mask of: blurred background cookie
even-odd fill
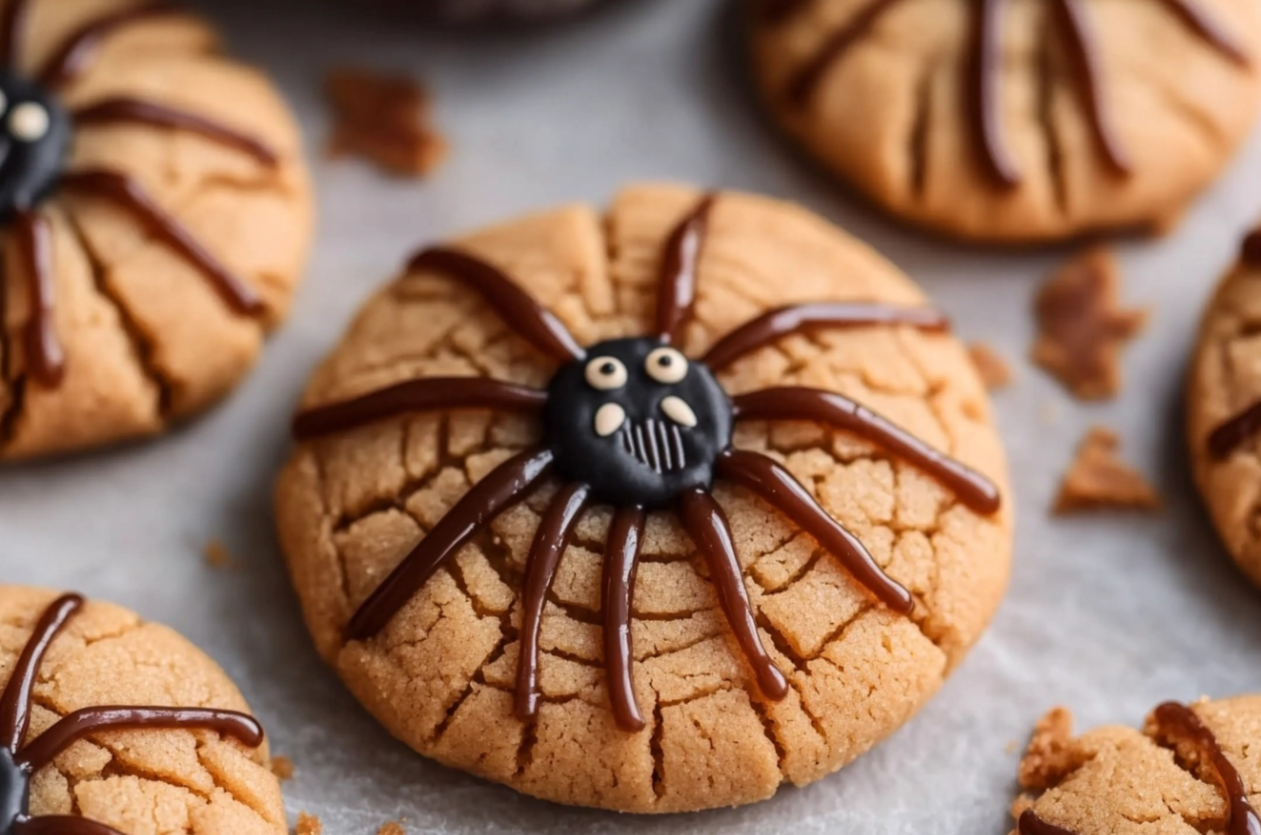
[[[313,208],[298,132],[288,109],[266,77],[221,55],[215,33],[200,19],[170,6],[125,0],[10,0],[0,11],[0,141],[6,156],[0,175],[0,211],[3,253],[0,293],[4,315],[0,341],[0,458],[26,457],[77,449],[155,433],[209,405],[230,391],[255,362],[267,332],[284,318],[307,256]]]
[[[278,781],[269,768],[263,729],[248,713],[242,696],[216,664],[177,634],[115,606],[31,588],[0,585],[0,777],[0,831],[14,835],[46,833],[89,835],[284,835],[288,830]]]
[[[975,642],[997,607],[1008,580],[1011,528],[1004,459],[983,386],[964,348],[912,283],[870,249],[799,207],[760,196],[642,185],[622,191],[604,216],[588,206],[565,206],[486,229],[416,256],[407,271],[370,300],[311,382],[295,428],[300,441],[276,489],[278,526],[291,575],[317,648],[361,701],[391,732],[424,755],[547,800],[635,812],[681,811],[746,803],[770,797],[784,783],[809,784],[855,759],[918,712]]]
[[[1108,229],[1169,229],[1195,195],[1219,174],[1253,125],[1261,92],[1261,8],[1249,0],[759,0],[749,3],[753,68],[768,110],[785,131],[821,162],[896,217],[954,236],[991,243],[1047,241]]]

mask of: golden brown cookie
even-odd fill
[[[0,585],[0,833],[10,835],[146,835],[284,835],[287,830],[278,779],[270,772],[262,728],[248,713],[243,698],[218,666],[180,636],[116,606],[31,588]]]
[[[1261,497],[1261,336],[1261,234],[1254,233],[1245,239],[1239,258],[1216,291],[1204,312],[1187,390],[1188,441],[1197,484],[1219,534],[1228,551],[1254,582],[1261,584],[1261,530],[1257,524]]]
[[[266,333],[284,318],[305,261],[311,230],[311,198],[297,128],[274,88],[262,74],[220,55],[216,35],[203,21],[170,5],[142,0],[5,0],[0,10],[0,227],[0,458],[28,457],[77,449],[151,434],[210,405],[229,391],[254,364]]]
[[[1011,533],[1004,459],[982,384],[966,352],[912,283],[863,245],[798,207],[759,196],[644,185],[621,192],[606,214],[572,205],[493,227],[419,254],[404,274],[372,298],[312,381],[295,426],[300,441],[277,486],[278,526],[290,571],[318,649],[368,709],[399,738],[425,755],[551,801],[639,812],[668,812],[747,803],[771,796],[783,783],[807,784],[854,760],[916,713],[979,637],[1007,585]]]
[[[819,160],[897,217],[961,238],[994,242],[1048,241],[1113,228],[1166,229],[1176,221],[1193,197],[1217,176],[1252,126],[1261,97],[1261,8],[1249,0],[750,0],[751,46],[755,75],[770,112],[785,130]]]
[[[1254,743],[1261,728],[1261,697],[1249,695],[1214,701],[1202,701],[1190,706],[1172,702],[1159,705],[1149,716],[1142,731],[1120,726],[1100,728],[1073,738],[1071,714],[1061,708],[1051,712],[1038,725],[1020,769],[1020,785],[1026,792],[1013,806],[1019,835],[1111,835],[1224,833],[1228,835],[1250,835],[1261,830],[1257,804],[1261,799],[1261,758]]]

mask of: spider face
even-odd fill
[[[72,122],[68,112],[55,97],[40,86],[10,71],[0,69],[0,217],[8,218],[17,211],[35,206],[54,189],[61,175],[69,154]]]
[[[29,806],[30,776],[16,761],[14,755],[6,749],[0,748],[0,834],[8,834],[16,822],[24,816],[24,810]]]
[[[548,447],[554,452],[556,469],[568,479],[588,484],[599,499],[617,505],[664,506],[689,489],[711,487],[717,456],[731,444],[733,417],[731,402],[707,365],[691,361],[659,338],[631,338],[606,341],[589,347],[586,358],[565,364],[550,383],[545,421]]]

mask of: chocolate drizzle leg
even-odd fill
[[[134,216],[148,231],[181,256],[206,277],[225,303],[236,312],[246,315],[258,315],[264,310],[263,302],[256,292],[227,269],[188,232],[177,219],[155,203],[138,182],[126,175],[106,169],[90,169],[70,172],[63,177],[62,186],[65,190],[109,202]]]
[[[1227,835],[1261,835],[1261,818],[1248,799],[1246,786],[1237,770],[1226,756],[1213,733],[1190,707],[1174,702],[1168,702],[1157,707],[1153,715],[1155,736],[1159,741],[1176,746],[1181,742],[1193,747],[1200,758],[1199,764],[1210,773],[1225,795],[1228,803],[1228,816],[1225,829]]]
[[[183,14],[174,4],[163,2],[153,2],[147,4],[115,12],[91,21],[72,34],[60,47],[38,74],[41,83],[49,87],[60,87],[75,79],[87,70],[106,39],[117,30],[144,21]]]
[[[50,645],[85,604],[82,597],[70,593],[57,599],[43,612],[16,663],[0,699],[0,835],[121,835],[114,828],[73,815],[37,816],[30,815],[30,784],[33,776],[76,742],[99,733],[122,730],[174,730],[207,731],[230,737],[254,749],[263,743],[264,731],[257,721],[248,715],[232,711],[138,706],[114,706],[87,708],[70,714],[27,742],[36,677]]]
[[[1018,186],[1023,180],[1003,137],[1001,83],[1002,56],[1001,39],[1002,12],[1007,0],[972,0],[975,10],[972,56],[967,63],[970,116],[979,159],[996,182],[1007,189]],[[1060,25],[1047,30],[1047,38],[1062,32],[1074,63],[1077,79],[1097,142],[1109,166],[1120,175],[1132,174],[1132,165],[1116,131],[1106,104],[1098,51],[1083,0],[1049,0]],[[785,100],[798,110],[807,106],[832,66],[841,61],[899,0],[869,0],[829,37],[815,55],[804,62],[791,77],[784,92]],[[1193,0],[1149,0],[1163,5],[1207,45],[1239,65],[1251,63],[1241,44]],[[808,4],[809,0],[772,0],[764,5],[760,23],[767,26],[778,26]]]
[[[55,319],[51,229],[45,219],[29,211],[20,211],[14,215],[13,226],[17,241],[17,249],[28,284],[29,317],[25,327],[25,348],[32,377],[45,386],[52,387],[58,386],[64,377],[65,365],[64,351],[57,334]]]
[[[215,121],[194,113],[136,98],[121,97],[103,100],[73,111],[73,119],[78,126],[133,123],[193,133],[251,156],[265,166],[274,168],[279,165],[279,155],[266,144],[255,138]]]
[[[731,399],[714,372],[782,338],[826,328],[905,324],[931,333],[947,329],[946,319],[934,309],[866,303],[804,304],[771,311],[718,340],[702,360],[689,360],[674,344],[695,309],[700,259],[717,195],[701,199],[666,238],[659,261],[657,317],[650,336],[610,339],[582,349],[558,318],[544,309],[499,269],[466,253],[450,249],[427,249],[411,261],[410,270],[441,274],[476,292],[515,333],[559,366],[545,393],[504,382],[477,378],[434,378],[406,381],[349,400],[304,410],[293,423],[299,440],[310,440],[412,412],[474,408],[542,414],[542,446],[515,456],[469,489],[350,618],[345,637],[364,642],[379,634],[449,559],[499,514],[554,474],[562,485],[539,526],[527,563],[521,602],[523,618],[515,695],[515,714],[525,722],[537,716],[540,628],[547,595],[577,519],[590,501],[612,505],[615,510],[607,537],[603,583],[604,649],[612,714],[620,729],[641,732],[646,723],[634,696],[631,635],[633,589],[648,510],[676,511],[707,564],[725,616],[765,698],[783,699],[789,684],[762,644],[727,519],[711,492],[719,476],[746,487],[820,541],[880,602],[899,614],[910,614],[916,604],[906,589],[882,572],[860,541],[839,525],[783,467],[766,456],[732,449],[732,429],[736,419],[809,420],[859,434],[934,476],[977,513],[996,513],[1001,500],[995,484],[841,395],[801,388],[772,389]]]

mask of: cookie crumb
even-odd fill
[[[1146,310],[1123,310],[1118,307],[1120,272],[1114,256],[1105,248],[1093,248],[1075,257],[1053,274],[1040,290],[1035,305],[1039,333],[1031,352],[1033,360],[1061,382],[1076,398],[1083,400],[1109,399],[1121,389],[1120,354],[1123,347],[1144,329],[1149,315]]]
[[[992,391],[1004,388],[1011,384],[1013,377],[1012,370],[1004,358],[985,342],[973,342],[968,345],[968,353],[986,388]]]
[[[326,96],[334,112],[336,121],[328,147],[329,156],[358,155],[393,173],[415,177],[425,176],[433,171],[446,157],[447,143],[429,124],[431,105],[429,92],[414,79],[400,75],[389,75],[363,69],[339,68],[329,72],[325,86]]]
[[[378,831],[377,835],[406,835],[405,830],[399,822],[391,821],[382,825]]]
[[[206,544],[203,552],[204,557],[208,565],[216,569],[232,569],[236,564],[235,559],[222,543],[217,540],[212,540]]]
[[[1080,511],[1114,508],[1118,509],[1155,510],[1161,506],[1160,497],[1140,473],[1121,462],[1116,455],[1121,441],[1115,432],[1102,427],[1094,427],[1087,434],[1079,446],[1076,458],[1063,480],[1054,510],[1057,515],[1064,515]]]
[[[1073,719],[1071,712],[1063,707],[1055,707],[1038,721],[1019,767],[1019,782],[1022,788],[1029,790],[1037,790],[1049,788],[1059,781],[1073,767],[1069,749],[1072,737]]]
[[[276,756],[271,759],[270,767],[273,774],[281,781],[286,781],[292,778],[295,772],[295,767],[293,762],[289,757],[283,756]]]
[[[296,826],[294,831],[295,835],[323,835],[322,823],[318,817],[303,812],[299,814]]]

